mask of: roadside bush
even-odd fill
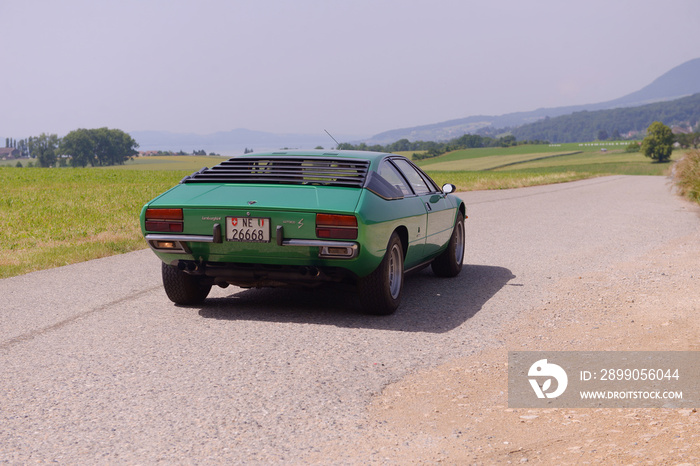
[[[700,150],[694,150],[686,153],[684,157],[675,164],[674,169],[674,181],[679,190],[680,194],[700,204]]]

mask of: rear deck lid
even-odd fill
[[[269,210],[326,211],[353,212],[357,205],[362,189],[319,186],[243,184],[195,183],[197,184],[180,184],[154,200],[150,205],[155,207],[160,206],[191,208],[241,208],[254,210],[261,209]]]

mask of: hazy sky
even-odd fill
[[[479,114],[496,115],[539,108],[607,101],[640,89],[670,69],[700,55],[700,2],[696,0],[478,0],[228,0],[112,0],[0,0],[0,50],[2,103],[0,137],[22,138],[46,132],[62,136],[73,129],[107,127],[125,130],[161,130],[204,134],[241,128],[282,133],[323,133],[324,128],[337,135],[369,136],[386,130],[432,123]]]

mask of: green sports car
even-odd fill
[[[356,284],[364,311],[375,314],[392,314],[400,304],[405,273],[431,264],[437,276],[452,277],[460,273],[464,254],[466,208],[462,200],[451,194],[456,188],[451,183],[439,188],[434,181],[405,157],[393,154],[355,151],[283,151],[234,157],[212,168],[205,168],[186,177],[176,186],[152,200],[143,207],[140,217],[142,231],[149,245],[162,262],[162,279],[167,296],[175,303],[189,305],[202,303],[213,285],[251,287],[300,285],[313,287],[330,282]]]

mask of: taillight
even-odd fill
[[[316,235],[320,238],[345,239],[356,239],[358,235],[358,225],[356,217],[352,215],[324,214],[316,214]]]
[[[147,231],[170,232],[183,232],[184,218],[182,209],[166,209],[150,208],[146,210],[145,221],[145,228]]]

